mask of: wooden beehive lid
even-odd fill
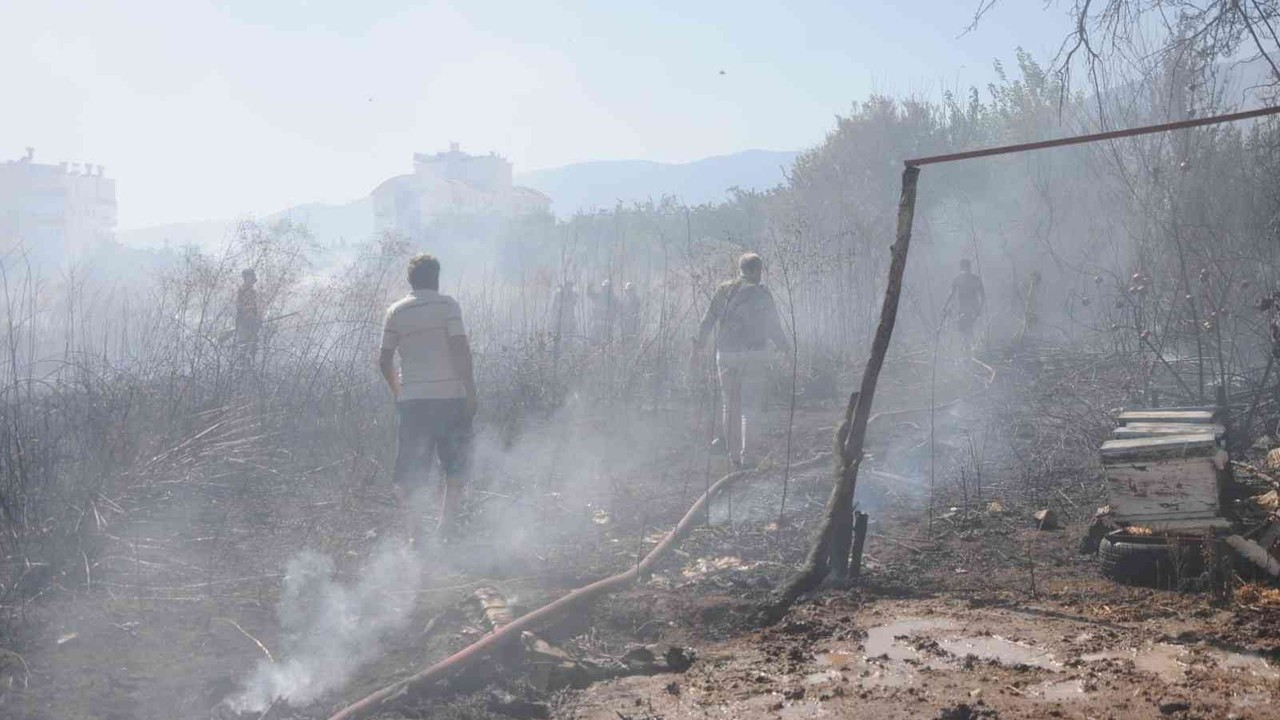
[[[1114,429],[1113,436],[1117,439],[1124,439],[1150,437],[1164,435],[1211,434],[1220,439],[1225,435],[1225,427],[1219,424],[1158,423],[1148,422],[1132,422]]]
[[[1202,517],[1192,517],[1172,519],[1161,519],[1143,515],[1135,515],[1127,517],[1113,517],[1114,521],[1120,524],[1127,524],[1150,529],[1155,534],[1186,535],[1197,536],[1207,531],[1228,530],[1232,527],[1230,522],[1224,518],[1213,515],[1206,514]]]
[[[1192,409],[1179,409],[1163,409],[1131,410],[1120,413],[1117,417],[1117,421],[1122,425],[1136,422],[1157,423],[1202,424],[1210,424],[1214,422],[1217,414],[1215,410],[1206,408]]]
[[[1149,459],[1184,457],[1211,456],[1218,450],[1214,433],[1204,432],[1199,433],[1182,434],[1108,440],[1101,445],[1100,453],[1104,463]]]

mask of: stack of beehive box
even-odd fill
[[[1227,521],[1220,516],[1220,496],[1228,468],[1228,459],[1224,444],[1225,431],[1214,408],[1169,408],[1127,411],[1117,415],[1118,426],[1111,439],[1103,443],[1101,451],[1113,520],[1122,525],[1145,527],[1157,532],[1188,532],[1229,527]]]

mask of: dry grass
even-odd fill
[[[1236,588],[1235,595],[1235,601],[1239,604],[1258,608],[1273,609],[1280,608],[1280,589],[1255,583],[1245,583]]]

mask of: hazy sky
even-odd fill
[[[410,171],[413,151],[439,151],[455,140],[471,152],[497,151],[514,161],[517,171],[590,160],[635,158],[678,162],[750,148],[799,149],[820,143],[834,117],[871,92],[937,95],[940,89],[987,83],[996,57],[1010,64],[1019,44],[1041,59],[1051,56],[1067,30],[1061,6],[1037,0],[1002,0],[974,33],[961,37],[978,0],[791,2],[770,7],[739,1],[653,0],[645,3],[552,1],[264,0],[69,2],[62,0],[0,0],[0,84],[6,107],[0,114],[0,159],[17,158],[29,144],[39,160],[101,163],[118,183],[120,228],[267,213],[306,201],[343,202],[365,195],[384,178]]]

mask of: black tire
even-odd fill
[[[1099,554],[1102,571],[1108,577],[1124,584],[1171,589],[1177,588],[1204,572],[1203,543],[1195,539],[1168,539],[1160,537],[1112,533],[1100,541]]]

